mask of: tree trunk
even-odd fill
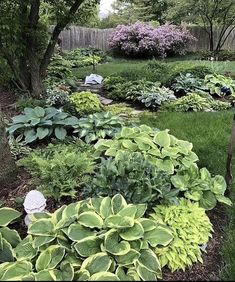
[[[30,55],[30,81],[31,87],[30,91],[32,96],[33,97],[38,99],[42,97],[43,93],[43,88],[42,77],[40,73],[40,68],[39,64],[35,58],[32,58]]]
[[[10,149],[7,138],[3,118],[0,111],[0,188],[1,188],[5,185],[9,184],[15,181],[17,176],[17,168],[15,163],[11,155]]]

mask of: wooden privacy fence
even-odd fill
[[[86,48],[91,47],[100,49],[106,51],[110,50],[109,43],[109,39],[114,29],[105,29],[87,28],[75,26],[71,26],[69,29],[65,30],[61,33],[60,37],[62,41],[62,50],[72,50],[78,48]],[[194,52],[202,50],[209,50],[209,44],[208,35],[202,27],[194,26],[186,27],[191,33],[194,36],[199,40],[190,47],[190,51]],[[235,50],[235,30],[234,30],[227,39],[223,49],[231,50]],[[215,32],[215,43],[217,42],[219,34],[219,27]]]

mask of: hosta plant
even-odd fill
[[[1,263],[14,261],[14,249],[21,241],[21,239],[17,231],[9,228],[8,226],[15,222],[21,215],[21,213],[11,208],[2,207],[4,208],[0,208],[0,279],[1,277]]]
[[[95,146],[96,150],[96,155],[102,155],[114,157],[118,160],[123,153],[140,152],[153,164],[160,170],[162,170],[172,174],[179,169],[188,168],[199,159],[197,156],[192,150],[193,144],[186,141],[180,140],[169,134],[167,130],[163,131],[155,130],[145,125],[142,125],[138,127],[123,127],[120,133],[117,133],[113,140],[104,140],[102,139],[97,142]]]
[[[155,252],[160,257],[161,267],[168,266],[173,271],[180,270],[180,269],[184,270],[188,267],[197,262],[203,263],[202,256],[202,252],[212,235],[213,228],[211,223],[203,208],[199,207],[197,203],[192,203],[188,200],[182,199],[179,205],[175,206],[174,205],[166,206],[161,205],[154,208],[155,213],[150,216],[160,224],[167,224],[173,231],[174,239],[169,246],[162,248],[156,248]]]
[[[103,196],[112,196],[118,193],[122,194],[129,203],[139,204],[142,203],[147,203],[149,207],[160,202],[172,202],[177,202],[177,197],[179,190],[172,187],[170,177],[167,173],[158,170],[155,166],[145,159],[141,153],[124,153],[117,161],[113,158],[103,159],[102,160],[98,170],[95,175],[91,183],[87,183],[85,190],[85,194],[90,196],[94,195]]]
[[[116,84],[121,84],[126,82],[125,78],[124,78],[120,76],[115,76],[114,75],[106,77],[103,81],[103,85],[105,89],[109,91],[115,88]]]
[[[102,111],[103,106],[102,105],[98,97],[94,94],[90,92],[88,92],[82,91],[84,92],[80,92],[72,94],[69,98],[69,99],[71,103],[74,107],[77,113],[82,116],[83,115],[85,115],[93,113]]]
[[[200,79],[189,73],[185,74],[180,74],[177,78],[176,76],[175,81],[172,86],[172,89],[176,92],[184,94],[184,95],[197,89],[202,89],[204,88],[203,81],[204,80]]]
[[[184,193],[184,197],[189,199],[193,201],[198,201],[200,206],[207,210],[213,209],[216,205],[217,201],[229,205],[233,205],[230,199],[224,196],[227,186],[225,179],[219,175],[212,177],[209,171],[205,168],[199,169],[195,163],[188,169],[184,171],[177,172],[174,176],[171,177],[172,184],[183,193]]]
[[[173,91],[172,92],[169,88],[163,87],[159,87],[155,89],[157,90],[151,90],[151,92],[143,92],[141,96],[137,99],[147,107],[155,109],[160,106],[161,106],[162,103],[169,101],[176,100],[176,98]]]
[[[230,77],[225,76],[218,74],[211,75],[213,74],[209,75],[206,75],[205,80],[206,85],[210,91],[211,94],[216,94],[219,96],[231,95],[234,96],[235,94],[235,81]]]
[[[16,116],[12,118],[12,122],[9,124],[8,131],[10,135],[18,135],[23,134],[25,143],[30,143],[36,140],[41,140],[45,138],[54,136],[58,139],[63,140],[67,135],[67,130],[71,130],[75,124],[77,124],[78,120],[77,118],[68,114],[57,109],[52,107],[44,108],[38,107],[33,108],[25,108],[23,114]]]
[[[28,146],[26,144],[24,141],[22,141],[23,136],[21,135],[17,136],[16,139],[13,135],[9,135],[8,140],[9,145],[10,147],[11,153],[14,159],[16,160],[20,158],[29,154],[31,154],[30,153],[32,149]]]
[[[42,191],[45,196],[51,197],[58,201],[64,196],[68,196],[73,198],[76,197],[78,190],[90,179],[89,175],[93,172],[94,166],[94,160],[89,151],[85,152],[81,152],[79,147],[73,146],[64,146],[56,145],[51,147],[46,152],[36,151],[19,161],[19,165],[24,166],[32,175],[34,184]]]
[[[122,119],[120,117],[112,115],[110,112],[103,112],[99,113],[95,113],[83,118],[80,118],[77,125],[75,127],[74,133],[78,134],[79,138],[84,139],[86,143],[90,143],[97,140],[101,138],[110,138],[114,136],[120,130],[123,123]]]
[[[128,205],[125,200],[121,195],[118,194],[112,198],[93,198],[66,206],[63,206],[52,214],[47,213],[41,214],[35,214],[32,224],[29,226],[28,235],[15,250],[16,262],[1,265],[0,280],[20,280],[24,280],[29,277],[33,280],[80,281],[126,281],[131,280],[154,281],[161,277],[161,267],[158,258],[152,249],[158,246],[167,246],[172,241],[173,237],[170,229],[162,224],[158,224],[153,220],[144,217],[146,205]],[[23,270],[17,272],[18,267]]]
[[[46,103],[50,106],[54,106],[61,107],[68,103],[69,101],[69,92],[64,89],[58,88],[60,87],[56,87],[52,89],[47,89],[47,95]]]

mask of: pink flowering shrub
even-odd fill
[[[156,28],[151,25],[146,23],[137,22],[131,25],[119,25],[115,30],[111,36],[110,41],[110,47],[117,51],[121,52],[127,55],[134,56],[148,56],[153,55],[160,56],[164,57],[170,54],[184,54],[187,50],[189,45],[196,39],[187,30],[182,27],[174,25],[163,25]]]

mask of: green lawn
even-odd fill
[[[123,71],[134,70],[138,71],[142,69],[146,65],[148,61],[146,60],[131,60],[117,59],[113,59],[113,61],[108,63],[102,64],[97,66],[95,71],[93,70],[91,66],[87,67],[83,67],[75,70],[74,72],[77,77],[82,79],[86,76],[90,74],[95,72],[97,74],[101,75],[104,77],[108,76],[114,73],[118,73]],[[182,61],[182,57],[176,58],[171,58],[160,61],[165,62],[173,67],[179,63],[190,67],[193,65],[204,65],[212,67],[216,72],[223,73],[226,71],[231,72],[235,74],[235,61],[227,62],[215,62],[195,60],[191,59],[192,58],[186,55]]]

